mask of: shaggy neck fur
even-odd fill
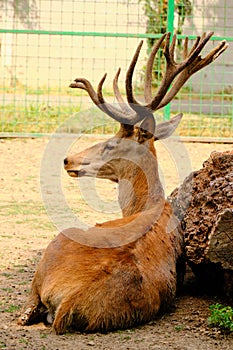
[[[164,199],[164,193],[159,177],[158,170],[158,166],[155,151],[154,149],[152,154],[151,150],[149,153],[149,157],[142,156],[139,160],[137,165],[127,164],[126,165],[121,172],[119,179],[119,195],[118,197],[120,206],[122,211],[123,217],[129,216],[149,209],[153,207],[157,204],[159,200]]]

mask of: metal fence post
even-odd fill
[[[171,34],[173,35],[174,29],[174,17],[175,3],[174,5],[175,0],[168,0],[168,4],[167,19],[167,31],[172,33]],[[165,120],[169,120],[170,118],[170,103],[164,107],[164,118]]]

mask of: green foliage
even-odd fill
[[[13,103],[5,105],[0,105],[0,113],[2,117],[2,121],[0,129],[0,132],[13,132],[36,133],[50,133],[55,132],[59,125],[60,125],[67,119],[72,115],[80,111],[80,106],[60,105],[55,105],[51,106],[46,104],[33,102],[29,104],[17,104],[13,102]]]
[[[0,10],[3,10],[12,8],[14,12],[14,16],[19,19],[19,20],[25,27],[29,29],[33,29],[36,25],[36,24],[38,17],[38,13],[37,0],[0,0]]]
[[[217,327],[221,329],[223,331],[229,332],[233,332],[233,311],[232,307],[228,306],[224,306],[221,304],[218,303],[210,305],[209,310],[210,308],[211,314],[209,318],[208,317],[208,322],[209,326],[213,327]]]
[[[178,325],[173,328],[178,332],[182,331],[184,329],[184,325]]]
[[[20,306],[15,305],[11,304],[3,310],[5,311],[3,312],[13,313],[21,308],[20,307]]]
[[[137,0],[143,4],[143,8],[146,19],[146,34],[162,34],[167,31],[168,9],[168,0]],[[177,28],[174,30],[178,34],[182,34],[182,28],[184,24],[185,18],[192,13],[192,5],[190,0],[174,0],[175,8],[178,18]],[[164,64],[162,58],[162,50],[159,50],[156,57],[154,62],[153,77],[153,85],[157,86],[159,81],[162,77],[162,73],[164,68]],[[147,40],[148,50],[149,54],[156,40],[155,38],[148,38]],[[178,44],[177,55],[179,58],[182,42],[181,44],[181,40],[178,40]]]
[[[0,113],[2,117],[2,121],[0,124],[0,132],[31,133],[35,134],[56,132],[59,128],[60,132],[96,134],[112,134],[117,132],[119,128],[119,123],[109,120],[110,118],[102,113],[96,108],[90,108],[79,113],[80,106],[59,105],[57,106],[48,106],[41,104],[18,104],[16,107],[13,103],[5,106],[0,106]],[[231,115],[220,116],[218,115],[202,115],[187,112],[186,118],[184,118],[178,129],[180,136],[223,137],[232,137],[233,120]],[[163,120],[162,114],[157,113],[156,117],[159,122]],[[188,91],[184,90],[183,98],[189,98]],[[10,205],[9,211],[18,210]],[[219,95],[219,102],[223,97]],[[179,113],[174,110],[172,114]],[[207,95],[205,99],[210,99]],[[9,214],[14,214],[9,212]]]
[[[165,33],[167,29],[168,4],[168,0],[139,0],[139,2],[143,4],[144,13],[147,19],[146,28],[146,33],[151,34],[158,34]],[[178,16],[178,22],[176,30],[177,35],[182,33],[182,27],[184,23],[186,17],[192,13],[192,5],[190,0],[174,0],[175,10]],[[153,46],[155,39],[150,37],[148,40],[148,47],[149,49]]]
[[[4,341],[0,341],[0,349],[7,349],[7,346],[5,342]]]

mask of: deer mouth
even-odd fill
[[[67,170],[67,174],[68,172],[69,176],[74,177],[78,177],[85,176],[85,170]]]

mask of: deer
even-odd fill
[[[85,230],[73,227],[66,229],[58,234],[49,244],[44,252],[35,272],[28,301],[18,321],[19,325],[30,325],[40,321],[51,325],[51,330],[57,334],[62,334],[68,330],[87,332],[106,332],[134,327],[152,321],[172,307],[184,275],[184,254],[183,239],[179,226],[175,219],[170,205],[167,201],[159,177],[157,156],[154,141],[169,137],[176,129],[182,118],[181,113],[157,125],[153,113],[169,103],[192,74],[207,66],[226,50],[227,44],[224,40],[202,59],[200,53],[213,34],[213,32],[197,37],[191,49],[188,48],[188,37],[183,42],[183,60],[178,64],[175,59],[176,36],[169,33],[162,35],[154,46],[149,56],[146,67],[144,92],[145,102],[138,102],[134,95],[132,79],[143,41],[139,45],[127,71],[125,84],[127,104],[120,92],[118,81],[120,69],[116,73],[113,82],[113,89],[117,102],[117,106],[104,100],[102,89],[106,73],[100,81],[96,91],[86,78],[76,78],[70,87],[85,90],[98,108],[120,124],[118,132],[112,137],[64,159],[64,170],[73,178],[90,177],[105,179],[118,183],[119,189],[119,202],[122,212],[122,218],[108,221]],[[155,56],[162,46],[166,62],[166,69],[160,86],[154,97],[152,91],[152,73]]]

